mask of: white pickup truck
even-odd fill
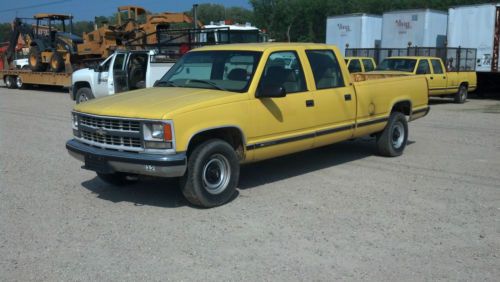
[[[163,55],[159,54],[154,50],[148,51],[117,51],[101,63],[94,68],[87,68],[76,71],[72,74],[72,83],[70,91],[70,95],[72,99],[79,103],[92,99],[107,96],[126,91],[151,87],[173,66],[174,62]]]

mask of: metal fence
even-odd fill
[[[477,49],[473,48],[463,48],[459,47],[455,48],[447,47],[412,47],[408,48],[350,48],[346,49],[346,57],[361,56],[374,58],[377,63],[378,64],[386,58],[397,56],[425,56],[438,57],[442,59],[448,71],[475,71],[477,53]]]

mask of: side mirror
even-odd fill
[[[97,65],[96,70],[98,72],[103,72],[104,70],[103,66],[101,65]]]
[[[284,97],[286,96],[286,92],[284,88],[284,87],[276,85],[269,85],[261,87],[260,87],[257,93],[256,97],[261,98],[279,98]]]

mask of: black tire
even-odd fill
[[[64,68],[64,61],[60,53],[56,52],[53,52],[53,54],[50,60],[50,64],[49,64],[51,72],[61,72]]]
[[[393,157],[402,155],[407,143],[408,135],[408,125],[407,120],[405,115],[399,112],[393,112],[390,116],[387,124],[384,130],[376,135],[376,140],[377,148],[380,155],[388,157]]]
[[[78,89],[75,98],[77,104],[78,104],[95,98],[90,88],[86,87],[81,87],[83,88]]]
[[[15,79],[15,83],[17,88],[20,89],[25,89],[27,88],[25,84],[23,82],[21,76],[17,76]]]
[[[189,157],[187,170],[180,182],[182,192],[187,200],[194,205],[206,208],[215,207],[227,203],[234,196],[239,178],[240,169],[238,156],[233,148],[226,142],[219,139],[212,139],[202,143],[197,146]]]
[[[11,89],[15,89],[16,87],[15,81],[15,77],[13,76],[6,76],[5,79],[5,84],[7,88]]]
[[[131,179],[127,178],[128,174],[119,172],[111,173],[112,174],[107,174],[96,172],[97,176],[105,183],[117,186],[122,186],[136,182],[136,180]]]
[[[42,59],[41,52],[37,46],[31,46],[30,49],[28,59],[29,65],[31,70],[34,71],[44,71],[46,67],[46,66],[47,65],[43,64]]]
[[[458,91],[455,95],[454,98],[454,102],[457,103],[461,104],[465,103],[466,100],[468,95],[468,89],[466,85],[465,84],[461,84]]]

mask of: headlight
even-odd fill
[[[152,123],[143,123],[144,144],[146,149],[172,149],[172,144],[173,140],[172,139],[173,133],[172,126],[170,122],[156,122]]]

